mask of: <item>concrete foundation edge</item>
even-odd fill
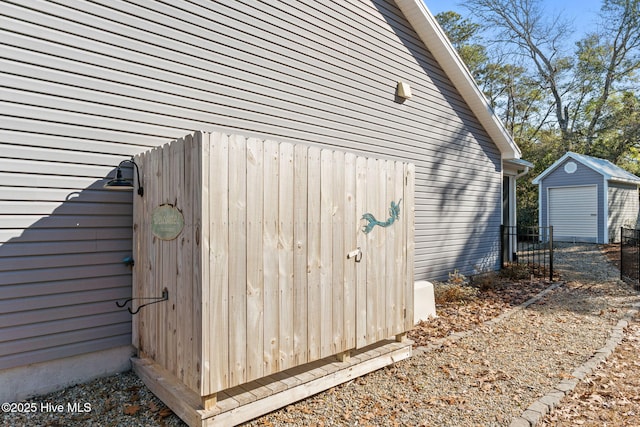
[[[129,345],[116,348],[39,363],[4,370],[0,371],[0,402],[17,402],[35,396],[50,393],[73,385],[90,381],[97,378],[131,370],[130,358],[134,353],[134,348]]]

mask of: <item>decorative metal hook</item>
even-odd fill
[[[128,311],[133,315],[137,314],[140,310],[142,308],[149,305],[168,300],[168,292],[167,288],[164,288],[163,292],[161,297],[153,297],[127,298],[124,302],[120,303],[121,302],[116,301],[116,305],[121,308],[125,307],[129,303],[135,300],[154,300],[154,301],[140,305],[139,305],[135,311],[131,311],[131,307],[128,307]]]
[[[125,163],[131,163],[134,167],[135,168],[137,177],[138,185],[137,193],[142,197],[144,194],[144,189],[141,182],[139,168],[137,164],[132,157],[131,159],[121,161],[118,167],[120,167]]]

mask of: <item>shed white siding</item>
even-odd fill
[[[638,223],[638,213],[640,209],[638,186],[634,185],[611,182],[609,182],[608,189],[608,219],[609,243],[620,242],[620,227],[632,228],[636,228]]]
[[[131,271],[120,261],[131,252],[131,198],[137,195],[108,192],[101,188],[120,160],[196,130],[219,131],[350,150],[359,154],[410,161],[416,164],[416,279],[441,278],[454,269],[495,268],[499,257],[501,154],[440,67],[392,1],[292,1],[260,2],[245,0],[152,2],[145,0],[48,1],[20,0],[1,3],[0,37],[0,369],[130,343],[130,314],[117,308],[114,301],[130,296]],[[393,95],[398,79],[410,83],[414,97],[401,104]]]

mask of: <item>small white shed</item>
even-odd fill
[[[635,228],[638,220],[639,206],[638,188],[640,184],[640,178],[606,160],[572,152],[568,152],[531,182],[539,186],[539,226],[554,226],[554,241],[574,241],[600,243],[612,243],[620,240],[620,226]]]

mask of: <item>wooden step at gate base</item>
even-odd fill
[[[344,361],[339,361],[333,356],[279,373],[217,393],[217,406],[206,411],[202,406],[202,398],[192,391],[170,373],[149,359],[139,358],[132,358],[133,371],[140,377],[150,390],[191,427],[218,426],[230,426],[240,424],[348,381],[410,357],[412,353],[413,342],[408,340],[397,342],[393,340],[385,340],[362,349],[352,351],[350,357]]]

